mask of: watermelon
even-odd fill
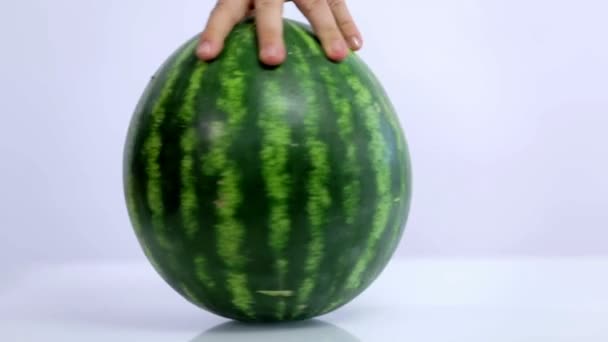
[[[278,67],[266,67],[258,61],[255,24],[249,19],[241,22],[231,31],[221,56],[210,62],[200,61],[195,54],[198,36],[189,39],[168,58],[151,79],[137,105],[129,126],[124,149],[124,192],[130,221],[143,252],[161,278],[189,302],[219,316],[246,322],[270,322],[304,320],[333,311],[354,299],[376,279],[391,258],[402,236],[411,202],[411,168],[407,144],[394,108],[376,77],[354,52],[339,64],[326,58],[319,42],[308,25],[284,18],[284,36],[288,53],[286,61]]]

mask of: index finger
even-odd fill
[[[223,47],[225,39],[228,35],[236,23],[244,17],[248,10],[249,0],[219,0],[211,13],[205,29],[201,35],[197,50],[197,56],[202,59],[207,60],[214,58],[219,54]]]

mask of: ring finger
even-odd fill
[[[342,34],[338,27],[333,14],[326,0],[293,0],[310,22],[314,29],[315,33],[319,36],[326,54],[330,59],[338,61],[343,59],[348,55],[348,50]]]

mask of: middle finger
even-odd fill
[[[283,62],[285,55],[285,49],[283,39],[283,6],[284,0],[255,0],[255,14],[258,37],[258,41],[260,49],[260,58],[263,63],[270,65],[277,65]]]

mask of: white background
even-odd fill
[[[414,170],[414,194],[410,220],[397,256],[554,256],[606,255],[608,251],[608,136],[608,2],[601,0],[457,0],[351,0],[350,8],[364,35],[365,47],[361,55],[383,82],[398,111],[410,145]],[[115,260],[143,258],[128,221],[122,190],[122,150],[129,118],[147,80],[169,53],[202,28],[213,3],[209,0],[87,1],[65,0],[24,0],[0,2],[0,267],[10,271],[34,261]],[[286,5],[286,17],[302,19],[293,4]]]
[[[22,0],[0,2],[0,328],[0,340],[13,341],[282,341],[382,342],[403,341],[606,341],[608,309],[608,152],[608,3],[604,0],[350,0],[351,10],[364,35],[365,49],[359,53],[381,79],[399,113],[410,146],[414,171],[414,196],[406,233],[395,258],[375,284],[343,309],[301,325],[256,328],[230,323],[190,305],[157,276],[142,254],[129,223],[122,191],[122,153],[127,127],[137,100],[152,73],[177,46],[201,30],[214,3],[210,0]],[[285,16],[305,20],[290,3]]]

